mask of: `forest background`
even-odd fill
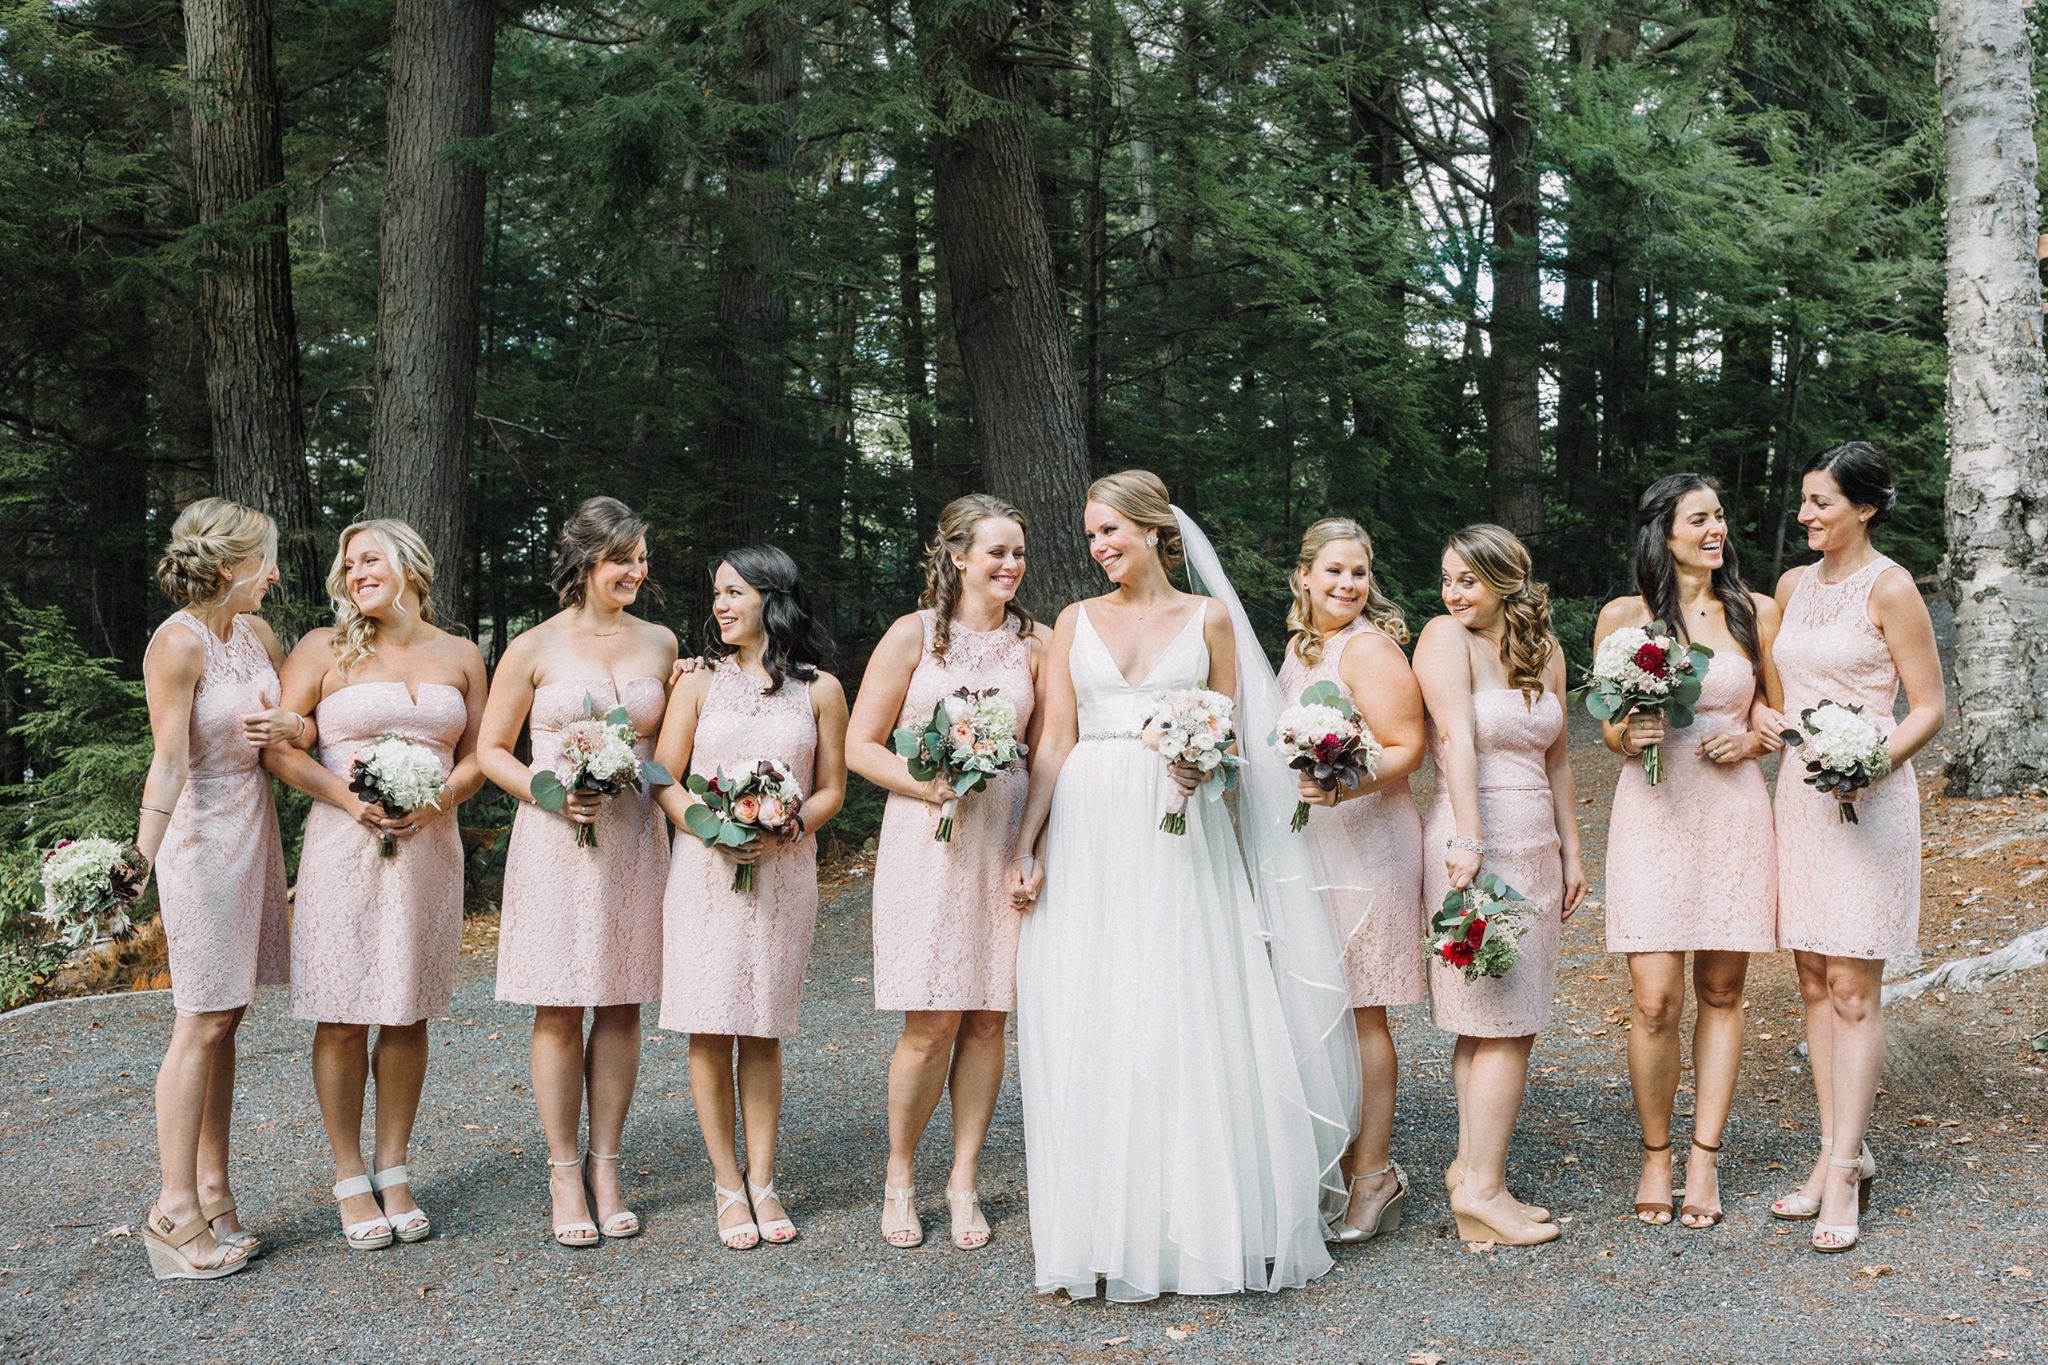
[[[334,531],[366,510],[413,519],[441,559],[437,604],[495,660],[508,638],[554,608],[545,579],[553,531],[581,497],[614,494],[652,519],[658,618],[697,640],[710,559],[737,541],[770,538],[795,554],[831,626],[849,685],[887,622],[913,605],[935,509],[961,491],[990,486],[1036,514],[1030,596],[1043,611],[1099,588],[1074,516],[1088,474],[1149,466],[1216,538],[1269,646],[1281,640],[1286,573],[1303,526],[1328,512],[1359,516],[1376,537],[1379,576],[1417,622],[1434,613],[1437,552],[1451,528],[1496,519],[1528,540],[1568,651],[1582,659],[1599,602],[1625,589],[1633,499],[1662,473],[1694,468],[1720,479],[1744,568],[1759,588],[1804,555],[1794,507],[1804,460],[1841,439],[1870,439],[1895,460],[1902,499],[1882,548],[1923,576],[1944,556],[1943,161],[1932,0],[1624,4],[1601,0],[813,0],[643,0],[546,6],[447,0],[0,0],[0,871],[0,1006],[29,992],[50,963],[33,930],[36,852],[57,835],[130,829],[148,748],[137,679],[147,635],[166,610],[150,574],[178,506],[214,490],[266,507],[285,526],[283,632],[321,621]],[[464,811],[484,886],[504,813],[485,800]],[[880,804],[866,793],[839,834],[864,839]]]

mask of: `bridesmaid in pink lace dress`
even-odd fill
[[[1460,971],[1433,960],[1429,970],[1435,1025],[1459,1035],[1452,1057],[1459,1109],[1458,1153],[1446,1180],[1461,1237],[1517,1245],[1537,1244],[1559,1235],[1546,1210],[1518,1202],[1506,1189],[1505,1161],[1526,1084],[1528,1058],[1553,995],[1560,926],[1585,897],[1563,703],[1566,666],[1549,626],[1548,597],[1521,542],[1502,527],[1480,524],[1454,534],[1442,559],[1442,596],[1450,614],[1428,622],[1418,643],[1414,664],[1428,711],[1438,788],[1424,827],[1424,908],[1433,911],[1451,888],[1469,887],[1484,868],[1536,904],[1515,965],[1504,977],[1466,982]]]
[[[157,572],[161,587],[180,607],[156,631],[142,662],[154,744],[135,841],[145,860],[122,890],[130,898],[139,895],[154,865],[169,952],[176,1020],[155,1088],[162,1185],[141,1237],[156,1278],[212,1279],[240,1270],[260,1242],[241,1228],[229,1188],[228,1164],[238,1024],[258,985],[284,982],[288,974],[284,864],[276,816],[258,748],[302,732],[304,719],[278,708],[277,641],[255,613],[275,580],[276,528],[264,514],[223,499],[203,499],[181,512]]]
[[[662,726],[657,757],[680,780],[659,794],[660,805],[677,828],[664,905],[661,1027],[688,1033],[692,1094],[713,1172],[718,1235],[732,1249],[792,1241],[797,1234],[774,1184],[781,1097],[781,1039],[796,1034],[804,971],[818,914],[815,832],[838,812],[845,796],[846,701],[837,679],[819,669],[826,643],[792,560],[776,547],[755,544],[730,551],[713,569],[708,667],[678,681]],[[686,830],[686,810],[697,800],[680,782],[685,773],[732,772],[764,758],[786,764],[805,794],[795,832],[765,847],[759,838],[737,847],[708,848]],[[733,890],[734,870],[741,862],[755,865],[755,885],[748,893]],[[744,1184],[737,1158],[738,1124],[744,1120],[747,1161]]]
[[[650,759],[677,647],[672,631],[629,614],[649,574],[645,522],[614,498],[596,497],[582,503],[561,531],[552,578],[562,610],[510,641],[493,679],[477,747],[484,775],[519,800],[505,868],[497,998],[535,1006],[531,1081],[547,1140],[554,1237],[564,1247],[637,1235],[640,1220],[625,1207],[619,1177],[622,1133],[637,1077],[642,1034],[640,1006],[660,993],[661,896],[668,857],[666,826],[648,793],[629,791],[613,798],[579,792],[556,814],[533,805],[530,777],[559,754],[559,729],[594,708],[600,715],[623,704],[640,739],[636,751]],[[587,1160],[579,1160],[577,1136],[587,1094],[589,1137]],[[522,725],[531,730],[532,766],[514,755]],[[597,846],[578,846],[575,826],[593,827]]]
[[[314,715],[320,761],[293,744],[265,751],[270,771],[316,800],[307,818],[296,892],[292,947],[293,1013],[316,1022],[312,1073],[335,1163],[335,1195],[350,1248],[374,1249],[429,1236],[429,1218],[413,1198],[407,1154],[428,1064],[427,1019],[448,1009],[460,947],[463,895],[463,851],[455,812],[483,783],[474,748],[488,684],[478,647],[434,626],[431,599],[434,562],[422,538],[403,521],[376,518],[345,529],[326,585],[337,624],[307,633],[282,672],[286,705]],[[349,789],[355,759],[361,748],[391,734],[430,748],[441,767],[444,783],[438,804],[392,812]],[[374,1163],[365,1167],[361,1138],[367,1084],[376,1076]],[[397,850],[386,858],[378,849],[387,836]]]
[[[1861,704],[1876,722],[1889,729],[1890,774],[1854,794],[1859,823],[1838,820],[1835,799],[1806,784],[1798,749],[1784,754],[1776,790],[1780,945],[1794,951],[1805,1009],[1823,1149],[1805,1184],[1772,1206],[1780,1218],[1818,1218],[1812,1244],[1817,1251],[1838,1252],[1855,1245],[1876,1162],[1864,1141],[1886,1050],[1880,991],[1884,961],[1917,946],[1921,855],[1918,790],[1910,759],[1937,733],[1946,718],[1943,681],[1930,617],[1909,573],[1876,551],[1870,536],[1896,505],[1889,463],[1866,442],[1850,442],[1817,456],[1803,477],[1799,520],[1820,562],[1786,572],[1776,589],[1784,620],[1775,648],[1789,722],[1822,700]],[[1902,683],[1910,710],[1891,725]]]
[[[875,1007],[904,1012],[903,1028],[891,1061],[888,1090],[890,1146],[881,1235],[892,1246],[916,1247],[924,1238],[912,1197],[916,1148],[950,1081],[953,1110],[953,1160],[946,1188],[955,1245],[971,1249],[986,1244],[990,1230],[977,1202],[978,1160],[1003,1080],[1006,1018],[1015,1005],[1015,962],[1021,918],[1009,904],[1006,883],[1029,782],[1023,767],[999,776],[958,804],[952,841],[934,839],[940,806],[952,795],[942,776],[919,783],[889,743],[894,728],[924,724],[942,699],[963,688],[1008,697],[1018,709],[1020,737],[1031,743],[1035,671],[1049,635],[1015,601],[1026,568],[1026,523],[1016,508],[987,494],[970,494],[947,504],[928,552],[922,610],[897,619],[869,660],[849,727],[848,766],[888,792],[874,876],[873,913]]]
[[[1359,712],[1383,751],[1378,776],[1352,791],[1324,791],[1305,775],[1301,779],[1302,800],[1336,808],[1331,816],[1311,815],[1310,831],[1343,960],[1363,1066],[1361,1127],[1345,1161],[1351,1201],[1337,1240],[1362,1241],[1398,1227],[1408,1178],[1390,1156],[1398,1062],[1387,1018],[1387,1007],[1415,1003],[1427,994],[1421,944],[1422,828],[1408,782],[1424,756],[1423,696],[1401,647],[1410,636],[1399,606],[1381,593],[1373,574],[1371,540],[1362,526],[1349,518],[1327,518],[1308,527],[1291,581],[1290,639],[1279,675],[1280,691],[1291,705],[1314,684],[1332,681]]]
[[[1632,760],[1654,743],[1662,756],[1662,781],[1649,785],[1639,763],[1624,763],[1614,799],[1605,871],[1607,950],[1629,954],[1633,1004],[1627,1056],[1645,1153],[1634,1206],[1640,1221],[1660,1225],[1672,1221],[1671,1119],[1681,1064],[1678,1030],[1684,1006],[1686,952],[1694,953],[1696,1105],[1682,1221],[1699,1229],[1722,1221],[1717,1162],[1723,1126],[1732,1106],[1743,1038],[1742,995],[1749,953],[1776,949],[1776,862],[1770,800],[1757,759],[1772,743],[1752,728],[1751,707],[1760,698],[1773,707],[1781,701],[1770,652],[1780,616],[1774,601],[1744,586],[1716,484],[1698,474],[1674,474],[1650,486],[1638,502],[1634,570],[1639,593],[1607,603],[1596,627],[1595,649],[1616,631],[1657,622],[1713,650],[1690,726],[1668,728],[1662,715],[1637,714],[1603,727],[1607,747]]]

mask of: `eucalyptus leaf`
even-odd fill
[[[702,841],[708,844],[718,839],[725,822],[707,807],[700,804],[693,804],[685,811],[684,824],[688,831]]]
[[[544,810],[551,812],[560,812],[567,803],[569,791],[552,771],[543,770],[534,774],[530,780],[530,789],[535,804]]]
[[[673,776],[665,766],[652,760],[643,760],[640,765],[641,776],[644,783],[651,787],[673,785],[675,780]]]

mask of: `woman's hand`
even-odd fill
[[[1661,744],[1665,737],[1665,726],[1663,714],[1655,712],[1633,712],[1626,719],[1622,741],[1624,754],[1629,757],[1637,757],[1647,748]]]
[[[1757,756],[1755,732],[1730,730],[1715,732],[1704,737],[1695,748],[1700,756],[1718,764],[1732,765]]]
[[[1564,860],[1564,895],[1561,920],[1568,920],[1587,897],[1589,887],[1581,860],[1578,855],[1574,854]]]
[[[1469,888],[1476,881],[1481,865],[1481,853],[1470,849],[1452,848],[1446,850],[1445,863],[1449,884],[1452,890],[1463,890]]]
[[[385,832],[399,839],[410,838],[446,814],[443,808],[429,804],[400,817],[388,817],[383,824]]]
[[[117,865],[114,870],[112,890],[117,900],[124,904],[132,904],[139,899],[147,885],[152,872],[152,863],[136,849],[136,858]]]
[[[951,785],[942,774],[937,774],[921,784],[918,793],[918,798],[931,805],[942,806],[947,802],[956,799],[956,794]]]
[[[281,708],[271,708],[260,712],[244,715],[241,720],[245,740],[254,747],[261,748],[276,743],[296,740],[304,733],[306,720],[295,712]]]
[[[1203,783],[1207,781],[1214,775],[1215,769],[1205,771],[1195,764],[1187,763],[1174,763],[1169,766],[1169,776],[1182,793],[1189,796],[1193,795]]]
[[[1780,712],[1767,706],[1760,706],[1752,708],[1751,716],[1753,728],[1751,732],[1755,739],[1758,755],[1780,751],[1784,746],[1782,733],[1788,726],[1785,716]]]
[[[1012,906],[1018,913],[1026,913],[1032,908],[1042,889],[1044,881],[1044,869],[1037,857],[1029,853],[1018,855],[1009,868],[1006,880]]]
[[[341,807],[351,818],[381,836],[394,820],[378,802],[364,800],[350,792],[348,799],[349,803]]]
[[[712,846],[735,865],[752,865],[759,862],[765,852],[762,842],[757,835],[738,845],[730,845],[721,841]]]
[[[1304,772],[1299,775],[1298,788],[1300,800],[1314,806],[1336,807],[1341,799],[1339,790],[1334,787],[1326,789],[1314,780],[1312,776]]]
[[[678,657],[673,665],[667,685],[671,688],[684,677],[697,671],[704,666],[704,660],[696,656]]]
[[[577,825],[594,825],[602,811],[604,798],[602,793],[584,789],[571,789],[560,813]]]

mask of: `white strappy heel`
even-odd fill
[[[577,1249],[587,1248],[598,1244],[599,1230],[595,1223],[585,1219],[556,1224],[552,1225],[552,1236],[556,1243],[566,1248]],[[579,1156],[564,1160],[549,1158],[547,1164],[552,1168],[581,1168],[583,1159]]]
[[[605,1237],[617,1239],[631,1238],[640,1234],[641,1226],[637,1214],[631,1210],[623,1209],[602,1221],[599,1228]],[[620,1162],[620,1153],[602,1154],[591,1151],[586,1154],[586,1161]],[[595,1207],[596,1198],[594,1188],[590,1189],[592,1202]],[[586,1183],[588,1178],[586,1165]]]
[[[732,1250],[751,1249],[759,1243],[759,1229],[753,1221],[727,1227],[718,1224],[725,1211],[733,1206],[746,1206],[751,1214],[751,1207],[741,1190],[723,1188],[714,1180],[713,1188],[717,1201],[714,1216],[715,1229],[722,1244]]]
[[[375,1250],[389,1247],[394,1239],[393,1229],[389,1220],[380,1212],[376,1217],[344,1225],[343,1230],[347,1245],[354,1250]],[[375,1191],[371,1176],[362,1174],[338,1182],[331,1188],[338,1205],[344,1199],[366,1194],[374,1195]]]
[[[385,1216],[390,1223],[394,1235],[399,1241],[410,1244],[425,1239],[431,1233],[431,1221],[424,1210],[416,1206],[413,1210],[393,1214],[387,1211]],[[401,1185],[409,1186],[410,1180],[408,1169],[403,1163],[371,1174],[369,1178],[373,1190],[381,1195],[384,1190]]]
[[[786,1244],[795,1240],[797,1236],[797,1230],[793,1222],[786,1217],[759,1222],[759,1233],[762,1240],[771,1244]],[[756,1186],[748,1179],[747,1184],[751,1197],[751,1202],[755,1204],[764,1199],[772,1199],[779,1203],[783,1203],[772,1178],[766,1186]]]

